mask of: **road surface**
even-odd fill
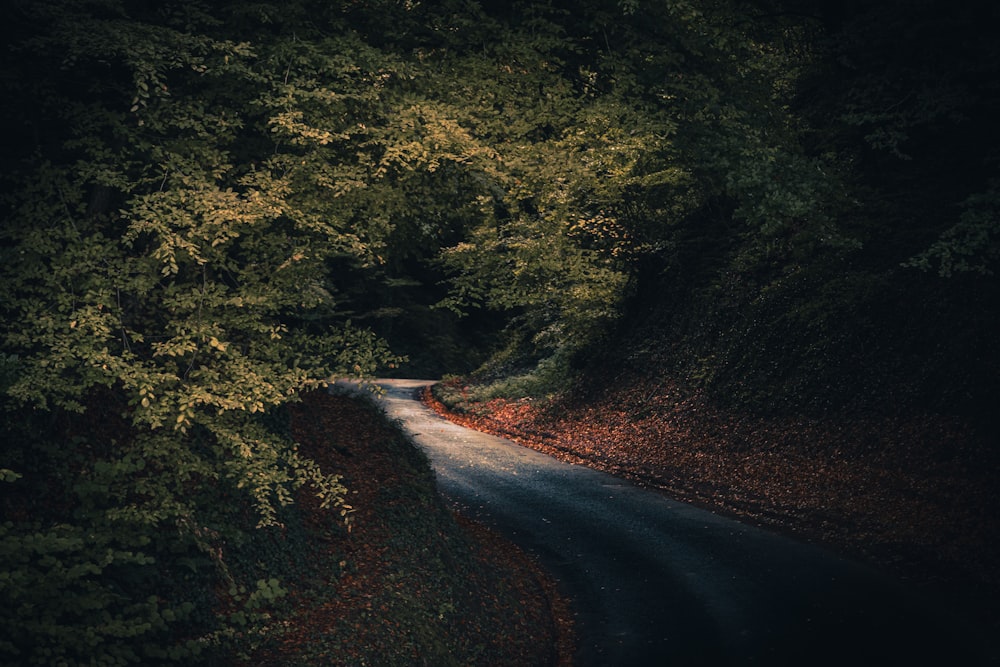
[[[886,575],[823,550],[668,498],[662,494],[586,467],[564,463],[528,448],[448,422],[419,402],[418,390],[432,382],[419,380],[379,380],[385,410],[402,423],[431,460],[441,492],[466,514],[490,524],[535,555],[553,573],[575,608],[578,642],[577,667],[728,665],[958,666],[984,664],[972,632],[920,601]]]

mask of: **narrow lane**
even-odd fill
[[[419,403],[418,390],[432,382],[417,380],[379,380],[385,410],[404,425],[432,462],[441,492],[467,514],[490,524],[539,557],[573,601],[577,615],[578,667],[681,665],[984,665],[971,633],[878,572],[820,549],[675,501],[602,472],[562,462],[509,441],[454,425]]]

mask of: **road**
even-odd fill
[[[443,419],[418,401],[418,390],[432,382],[420,380],[379,380],[385,410],[402,423],[431,460],[441,492],[467,514],[495,527],[537,557],[552,572],[575,607],[578,641],[577,667],[610,667],[670,665],[797,665],[891,666],[985,664],[973,648],[973,633],[918,598],[884,574],[821,549],[668,498],[658,492],[582,466],[568,464],[500,438],[467,429]]]

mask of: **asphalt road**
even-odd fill
[[[503,439],[466,429],[441,418],[418,401],[418,389],[432,382],[417,380],[380,380],[386,412],[400,420],[432,462],[441,492],[466,514],[492,525],[536,556],[553,573],[575,607],[578,640],[577,667],[724,665],[960,666],[985,664],[974,640],[975,634],[883,574],[818,548],[670,499],[660,493],[585,467],[567,464]]]

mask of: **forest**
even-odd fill
[[[902,419],[951,432],[926,465],[955,459],[995,480],[1000,354],[997,349],[1000,242],[1000,145],[992,138],[1000,111],[1000,9],[934,0],[522,0],[290,0],[283,2],[219,0],[12,0],[0,25],[0,112],[7,134],[0,160],[0,522],[0,650],[5,664],[185,664],[251,654],[281,633],[266,611],[287,595],[285,558],[254,558],[254,543],[282,534],[303,502],[329,517],[323,530],[344,533],[367,511],[351,497],[351,481],[296,433],[295,411],[336,377],[446,377],[475,383],[478,399],[549,400],[570,389],[599,402],[597,380],[628,378],[637,405],[661,387],[755,419]],[[891,454],[906,460],[906,441]]]

